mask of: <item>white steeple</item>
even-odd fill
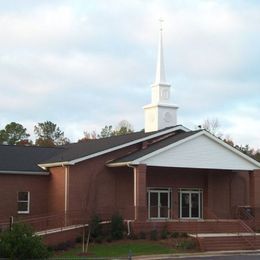
[[[163,52],[163,47],[162,30],[162,24],[163,20],[161,18],[160,21],[160,28],[158,50],[157,62],[156,73],[155,83],[159,84],[160,83],[164,83],[166,82],[165,73],[164,63]]]
[[[159,44],[158,49],[158,53],[156,71],[156,75],[154,84],[152,84],[152,99],[150,104],[144,107],[145,115],[145,132],[157,131],[166,127],[173,126],[177,124],[177,117],[176,113],[178,108],[177,106],[170,103],[170,91],[171,85],[166,82],[164,62],[163,51],[162,23],[163,19],[160,19]]]

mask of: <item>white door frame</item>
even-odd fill
[[[169,188],[154,188],[152,189],[148,189],[148,218],[151,219],[168,219],[170,218],[171,202],[171,197],[170,199],[171,193],[171,189]],[[150,206],[150,197],[151,193],[156,193],[158,197],[157,213],[157,217],[151,217]],[[168,202],[167,203],[168,210],[167,211],[167,217],[161,217],[161,211],[160,213],[161,205],[160,207],[161,201],[161,194],[165,194],[169,195],[167,197]]]
[[[202,190],[198,190],[188,189],[182,190],[182,188],[179,192],[180,196],[179,197],[179,204],[180,218],[183,219],[201,219],[202,217],[203,207],[202,198],[203,200],[203,195]],[[189,194],[189,217],[183,217],[182,214],[182,194]],[[192,217],[192,207],[191,194],[198,194],[198,217]]]

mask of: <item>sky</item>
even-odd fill
[[[164,53],[166,79],[171,85],[171,101],[179,106],[178,115],[178,123],[192,129],[201,124],[207,119],[217,119],[220,125],[219,131],[225,137],[229,137],[237,144],[260,148],[260,1],[254,0],[160,0],[120,0],[74,0],[68,1],[0,0],[0,129],[12,121],[22,124],[34,139],[33,128],[37,123],[48,120],[56,123],[71,141],[76,141],[83,136],[84,131],[100,131],[106,124],[115,126],[122,120],[128,120],[137,132],[144,128],[144,113],[142,107],[150,103],[151,97],[151,86],[155,78],[159,25],[158,18],[164,18],[163,29]]]

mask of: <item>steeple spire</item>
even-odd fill
[[[155,84],[164,83],[166,82],[165,73],[164,63],[163,50],[163,44],[162,33],[163,29],[162,26],[163,20],[161,17],[159,20],[160,24],[159,39],[158,51],[157,62],[156,73]]]
[[[171,103],[170,98],[170,93],[171,85],[166,82],[165,73],[163,54],[162,26],[163,19],[160,19],[159,43],[157,64],[156,71],[156,76],[155,81],[152,85],[151,92],[151,103],[143,107],[145,115],[145,132],[156,131],[168,127],[175,126],[177,123],[177,111],[178,107],[174,104]]]

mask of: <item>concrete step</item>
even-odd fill
[[[250,236],[251,235],[245,236],[239,236],[235,235],[237,236],[225,236],[205,237],[200,237],[198,238],[201,249],[201,250],[206,251],[211,251],[230,250],[250,250],[260,248],[260,237]]]

